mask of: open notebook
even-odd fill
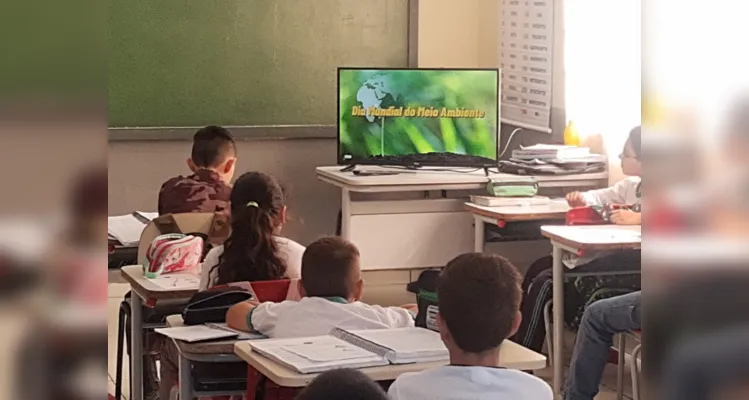
[[[224,339],[234,339],[241,340],[262,339],[266,336],[240,331],[229,327],[224,323],[209,323],[204,325],[181,326],[177,327],[161,328],[155,329],[156,332],[170,338],[190,343]]]
[[[360,330],[348,331],[336,328],[332,330],[328,336],[288,339],[271,339],[253,343],[251,348],[264,356],[300,373],[316,373],[339,368],[360,368],[398,364],[439,361],[447,361],[449,357],[447,350],[442,342],[438,333],[423,328],[408,328],[373,330]]]
[[[125,247],[130,247],[137,246],[140,239],[141,234],[149,222],[158,216],[158,213],[153,213],[136,211],[132,213],[125,215],[108,217],[108,238],[116,240]]]

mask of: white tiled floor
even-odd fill
[[[108,369],[109,375],[108,390],[110,394],[114,394],[115,390],[114,380],[116,373],[117,330],[119,306],[125,293],[129,290],[129,285],[123,282],[119,276],[119,271],[111,270],[110,274],[108,296],[108,306],[109,364]],[[600,394],[596,396],[596,400],[616,400],[616,395],[615,389],[616,385],[616,365],[609,365],[606,369]],[[124,355],[123,380],[123,399],[129,399],[129,376],[127,356],[126,351]],[[550,367],[540,371],[535,374],[550,383],[552,374]],[[629,378],[629,371],[625,375],[625,398],[631,398],[631,386]],[[572,345],[567,345],[566,349],[570,350]]]

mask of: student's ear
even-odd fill
[[[446,343],[450,343],[452,341],[450,333],[444,320],[442,318],[438,311],[438,313],[436,318],[439,331],[442,341]]]
[[[352,300],[354,301],[358,301],[361,299],[363,292],[364,283],[363,279],[360,279],[356,282],[355,287],[355,291]]]
[[[522,315],[521,311],[517,311],[513,320],[511,331],[508,337],[511,337],[515,335],[519,329],[520,325],[522,321]]]
[[[191,158],[188,158],[186,161],[187,164],[189,169],[194,173],[197,171],[197,167],[196,166]]]
[[[226,175],[231,174],[234,170],[236,162],[236,158],[234,157],[230,157],[225,161],[221,172]]]
[[[303,283],[301,279],[300,278],[297,282],[297,289],[300,296],[301,298],[306,297],[306,293],[304,288]]]

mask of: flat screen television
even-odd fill
[[[497,165],[499,118],[499,69],[392,69],[338,68],[338,164],[346,165],[454,166],[485,167]]]

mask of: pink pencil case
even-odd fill
[[[200,265],[203,247],[204,243],[202,238],[196,236],[180,234],[166,234],[158,236],[154,239],[149,247],[145,258],[142,262],[145,276],[150,279],[155,278],[162,274],[166,274],[191,269]]]

